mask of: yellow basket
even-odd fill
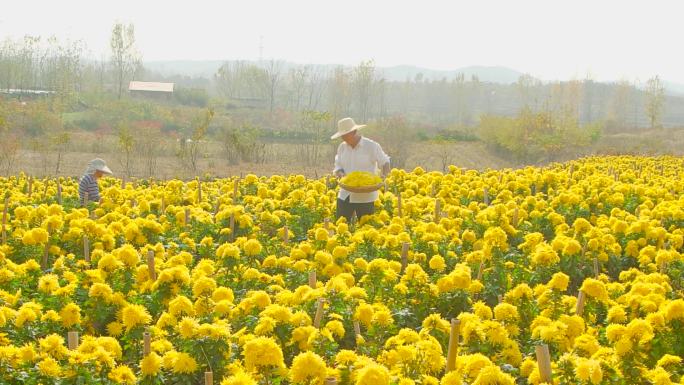
[[[350,186],[340,183],[339,182],[339,186],[343,189],[350,192],[355,193],[367,193],[376,191],[383,187],[383,183],[379,183],[375,185],[365,186]]]

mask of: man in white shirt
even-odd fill
[[[330,138],[335,139],[341,137],[344,141],[338,146],[333,173],[336,177],[340,178],[349,173],[356,171],[366,171],[374,174],[381,170],[382,178],[386,177],[390,170],[390,159],[377,142],[362,136],[357,131],[366,125],[357,125],[352,118],[345,118],[338,121],[338,132]],[[370,215],[374,213],[374,203],[380,195],[377,191],[366,193],[353,193],[340,188],[337,201],[336,217],[344,216],[350,222],[355,211],[358,220],[365,215]]]

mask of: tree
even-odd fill
[[[655,76],[647,81],[646,90],[646,100],[645,111],[648,118],[651,129],[661,125],[661,121],[665,99],[664,92],[664,87],[658,76]]]
[[[127,26],[121,23],[116,23],[113,28],[110,43],[112,54],[111,61],[114,68],[118,99],[121,99],[123,92],[128,81],[132,79],[141,67],[141,57],[135,46],[135,36],[134,27],[131,23]]]
[[[117,133],[118,145],[121,152],[124,157],[122,160],[122,164],[125,174],[130,177],[132,174],[132,157],[135,146],[135,139],[131,131],[132,131],[127,121],[121,121],[118,125],[117,129]]]
[[[632,90],[631,84],[625,80],[621,80],[616,84],[611,98],[609,114],[610,119],[615,122],[616,126],[623,128],[626,123]]]
[[[265,69],[267,80],[268,87],[269,105],[269,111],[272,116],[274,110],[276,99],[276,95],[282,71],[283,63],[284,62],[280,61],[270,60]]]
[[[193,172],[197,172],[199,155],[204,144],[202,143],[207,133],[210,124],[214,116],[214,110],[211,108],[207,108],[206,110],[196,116],[191,123],[192,131],[191,139],[186,146],[185,152],[182,157],[187,161],[190,168]]]
[[[332,76],[329,80],[329,95],[330,93],[328,111],[331,111],[334,123],[344,115],[348,115],[351,102],[351,82],[350,77],[343,67],[336,67]]]
[[[358,113],[361,120],[363,122],[367,121],[370,108],[371,98],[375,81],[375,66],[373,60],[363,61],[353,70],[353,81],[356,92],[356,101],[358,104]]]

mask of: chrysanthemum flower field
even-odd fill
[[[334,179],[281,176],[178,181],[141,180],[134,183],[111,178],[99,181],[104,203],[80,208],[75,179],[35,179],[21,175],[0,179],[1,198],[6,202],[0,258],[0,384],[308,384],[402,385],[419,384],[684,384],[684,260],[683,158],[595,157],[539,168],[479,172],[451,167],[448,173],[393,170],[377,202],[377,214],[358,223],[332,220],[337,189]]]

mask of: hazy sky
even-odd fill
[[[263,36],[263,57],[303,63],[329,64],[334,63],[354,65],[363,60],[374,59],[378,66],[408,64],[437,69],[452,69],[472,65],[499,65],[530,73],[545,80],[583,78],[589,73],[596,80],[635,79],[644,80],[656,74],[667,80],[684,83],[683,15],[684,1],[542,0],[403,1],[357,0],[243,0],[237,1],[185,0],[181,1],[135,0],[2,0],[0,11],[0,39],[23,36],[27,34],[84,40],[94,56],[108,55],[111,27],[115,21],[132,22],[136,29],[137,44],[145,60],[190,59],[198,60],[259,59],[261,42]]]

